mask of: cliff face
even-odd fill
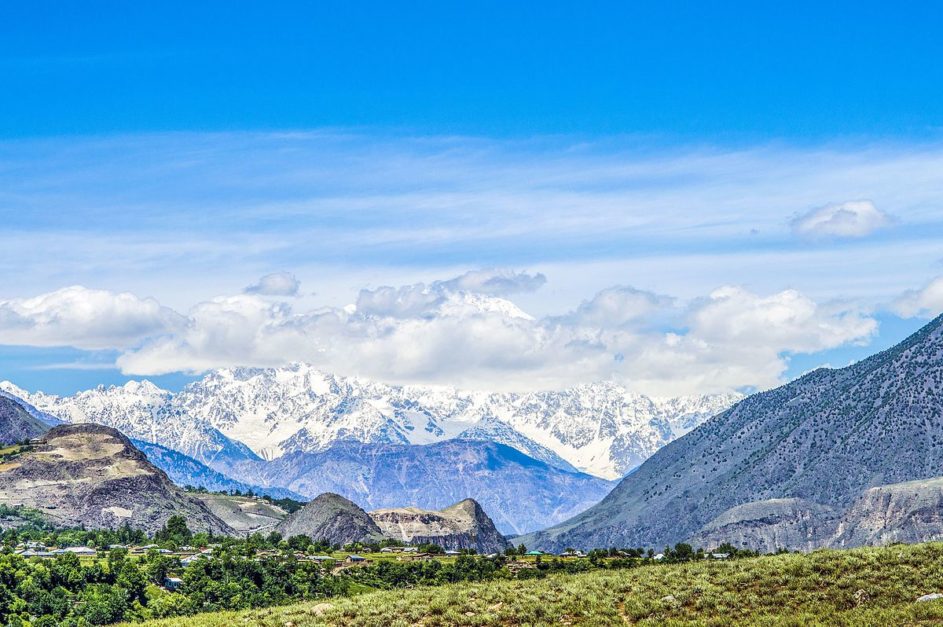
[[[819,546],[832,534],[839,514],[832,508],[800,499],[786,499],[774,499],[737,506],[717,517],[689,540],[695,546],[713,548],[728,542],[739,548],[749,548],[765,552],[773,552],[781,548],[793,550],[810,550]]]
[[[118,431],[95,424],[56,426],[43,436],[41,442],[0,463],[0,503],[39,510],[58,526],[84,526],[88,528],[114,528],[126,523],[150,533],[159,530],[171,515],[183,515],[192,531],[209,531],[219,534],[232,534],[233,530],[204,506],[178,488]]]
[[[313,539],[341,545],[356,542],[372,542],[384,539],[381,530],[366,512],[349,500],[337,494],[326,493],[320,495],[299,510],[290,515],[277,526],[276,530],[286,538],[297,535],[306,535]]]
[[[916,543],[943,539],[943,477],[879,486],[865,491],[843,512],[827,506],[797,499],[780,499],[750,503],[735,507],[719,516],[690,539],[693,544],[705,547],[715,547],[724,542],[768,552],[781,548],[793,550],[809,550],[820,547],[843,548],[865,545],[881,545],[895,542]]]
[[[868,489],[848,508],[828,542],[829,547],[843,547],[865,545],[877,545],[899,542],[911,543],[943,540],[943,477],[888,485]]]
[[[369,514],[382,531],[385,536],[413,544],[429,543],[439,545],[449,550],[473,549],[480,553],[488,554],[502,551],[509,546],[508,541],[497,530],[492,521],[477,502],[471,499],[466,499],[440,511],[431,511],[412,508],[385,509],[373,511]]]

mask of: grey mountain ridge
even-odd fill
[[[172,449],[160,445],[131,438],[132,444],[146,455],[149,461],[165,472],[176,485],[200,487],[212,492],[227,492],[238,491],[244,493],[252,492],[258,495],[266,495],[276,499],[289,498],[304,502],[305,497],[289,490],[277,487],[263,487],[253,484],[235,480],[213,469],[202,463]]]
[[[582,473],[565,471],[529,457],[513,448],[492,442],[449,440],[429,445],[364,444],[357,442],[337,442],[326,451],[315,453],[292,453],[263,464],[247,464],[234,471],[235,478],[254,481],[265,486],[281,485],[308,497],[326,492],[341,493],[366,509],[412,506],[427,510],[439,510],[467,497],[480,502],[503,533],[520,533],[562,520],[596,503],[610,491],[614,483]]]
[[[943,320],[941,316],[895,347],[842,369],[820,369],[782,387],[750,396],[656,453],[598,504],[568,521],[520,539],[531,546],[555,549],[565,546],[661,546],[693,538],[718,541],[731,538],[757,547],[782,542],[789,548],[857,545],[906,538],[910,541],[943,538],[943,528],[936,522],[941,504],[938,476],[943,475]],[[879,516],[875,505],[895,503]]]
[[[46,432],[50,426],[27,410],[26,406],[7,396],[0,396],[0,445],[9,445],[34,438]]]

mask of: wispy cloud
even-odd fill
[[[257,294],[267,296],[297,296],[300,286],[300,282],[292,273],[286,272],[278,272],[264,275],[255,283],[246,287],[243,291],[248,294]]]

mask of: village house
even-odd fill
[[[431,554],[427,553],[416,553],[408,555],[404,554],[397,557],[397,561],[430,561],[434,558]]]
[[[192,555],[181,559],[181,563],[184,567],[188,566],[198,560],[203,559],[207,559],[207,555],[198,554]]]
[[[164,580],[164,588],[172,592],[177,591],[183,584],[183,580],[179,578],[173,577],[166,577]]]
[[[83,546],[81,547],[69,547],[57,549],[52,552],[55,554],[61,554],[72,553],[81,556],[93,556],[97,554],[96,550],[92,548]]]

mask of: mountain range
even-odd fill
[[[750,396],[654,454],[597,505],[552,528],[520,538],[530,546],[553,549],[569,546],[663,546],[688,539],[705,546],[731,540],[741,545],[768,550],[781,547],[805,550],[823,546],[850,546],[898,541],[923,541],[943,538],[943,315],[895,347],[842,369],[820,368],[784,386]]]
[[[559,469],[502,444],[458,439],[426,445],[370,444],[349,441],[337,442],[327,450],[315,453],[289,453],[267,463],[252,463],[233,470],[233,477],[261,484],[265,490],[277,484],[309,498],[325,492],[339,492],[365,509],[400,507],[406,505],[431,510],[438,510],[466,498],[475,498],[486,509],[502,532],[516,535],[541,528],[564,520],[598,502],[612,489],[615,483],[582,473]]]
[[[614,486],[610,479],[630,471],[660,447],[736,401],[736,395],[655,399],[632,393],[613,383],[585,385],[562,391],[524,394],[465,392],[449,388],[397,386],[326,374],[301,363],[282,368],[237,368],[214,371],[175,394],[145,381],[92,389],[66,397],[27,392],[8,382],[0,383],[0,390],[37,414],[71,423],[91,422],[110,426],[133,438],[177,483],[229,490],[250,486],[267,494],[311,498],[323,492],[338,492],[367,508],[410,506],[435,510],[464,498],[475,498],[492,514],[502,532],[520,534],[558,523],[600,500]]]
[[[67,397],[27,392],[8,382],[0,383],[0,389],[66,422],[96,422],[116,428],[134,438],[167,446],[221,470],[228,464],[254,458],[274,459],[290,452],[319,452],[342,440],[382,444],[428,444],[456,438],[499,442],[563,470],[577,470],[608,479],[619,479],[664,445],[735,402],[740,395],[723,394],[667,399],[646,397],[609,382],[584,385],[565,390],[521,394],[469,392],[444,387],[394,386],[361,379],[326,374],[302,363],[280,368],[232,368],[213,371],[175,394],[145,381],[132,381],[122,386],[100,387]]]

